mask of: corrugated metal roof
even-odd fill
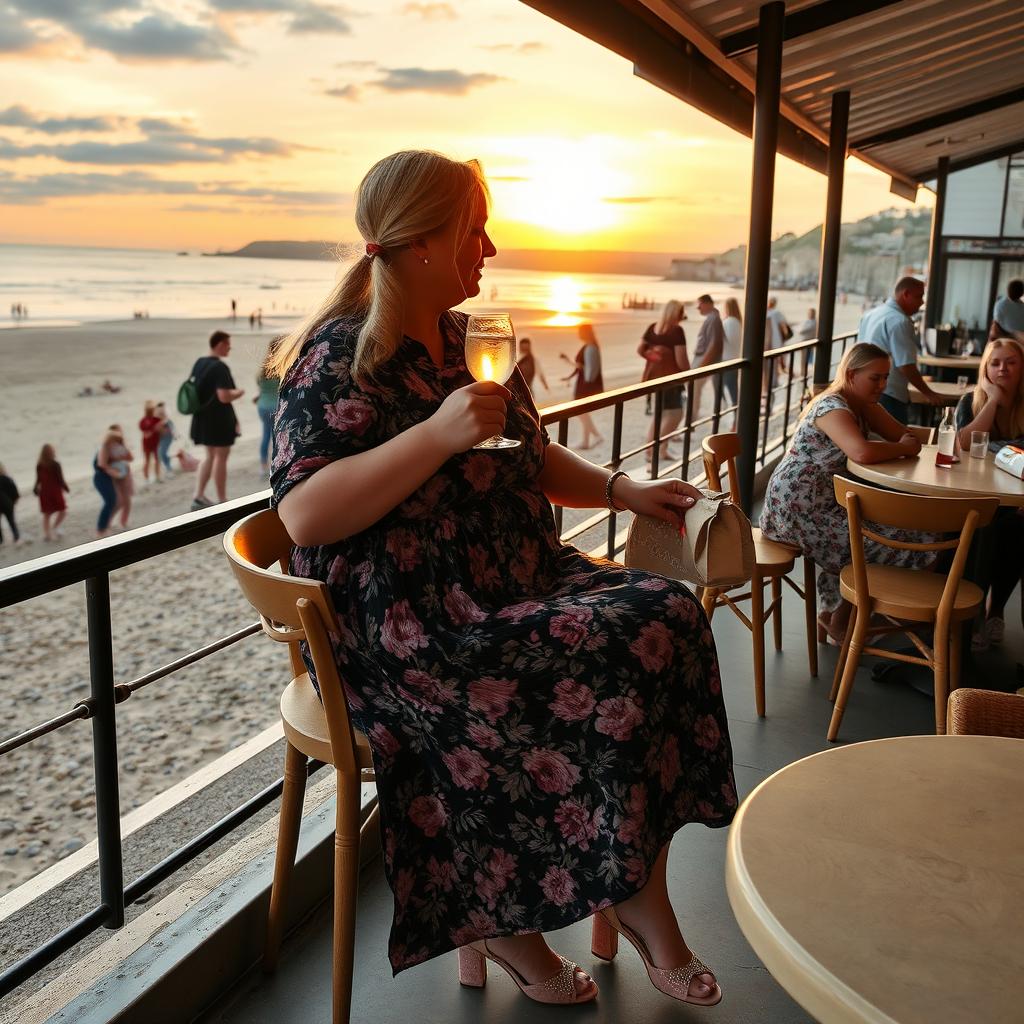
[[[849,127],[850,151],[899,178],[916,183],[932,178],[940,155],[957,161],[1024,143],[1024,90],[1024,56],[1021,0],[904,0],[786,41],[783,48],[782,110],[793,122],[827,141],[832,93],[845,89],[851,92]],[[648,11],[684,37],[746,88],[753,89],[757,49],[731,58],[722,52],[722,41],[739,32],[757,28],[761,4],[739,0],[639,0]],[[1001,97],[1006,106],[923,128],[920,123],[995,97]],[[787,16],[834,4],[794,1],[786,4]],[[853,2],[844,5],[847,14],[858,6]]]

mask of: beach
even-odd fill
[[[31,541],[0,546],[0,565],[9,565],[91,540],[100,500],[91,483],[91,460],[103,430],[119,421],[138,455],[138,421],[146,398],[162,398],[172,410],[176,391],[214,328],[231,330],[235,339],[228,361],[236,381],[248,394],[236,404],[243,433],[229,460],[229,496],[236,497],[266,488],[257,458],[259,422],[251,399],[257,367],[270,337],[295,321],[265,319],[263,329],[250,331],[247,320],[200,319],[111,322],[2,332],[8,370],[2,388],[6,428],[1,456],[23,491],[17,518]],[[117,709],[122,809],[127,812],[276,721],[278,695],[288,673],[285,651],[256,636],[193,667],[147,687]],[[255,620],[254,612],[237,592],[216,538],[111,574],[115,680],[126,681]],[[76,723],[5,757],[0,794],[0,892],[7,891],[95,836],[90,727]],[[5,735],[13,734],[64,711],[89,694],[84,585],[79,585],[5,609],[0,639],[0,685],[8,696]],[[535,384],[539,406],[571,398],[570,385],[561,380],[571,369],[559,356],[573,356],[579,344],[574,326],[552,326],[550,309],[515,310],[517,333],[530,336],[551,389]],[[612,309],[592,318],[603,352],[605,385],[610,388],[637,381],[641,368],[635,347],[655,312]],[[36,500],[31,493],[35,456],[44,440],[54,444],[72,490],[62,541],[43,543]],[[147,487],[136,470],[137,489],[130,528],[156,522],[188,511],[195,477],[180,472]],[[622,444],[629,448],[641,444],[649,424],[639,400],[628,407]],[[609,458],[612,411],[594,417],[606,441],[585,455],[597,463]],[[76,399],[78,390],[108,378],[123,389],[117,394]],[[602,528],[575,542],[585,550],[601,543]],[[588,516],[588,511],[565,512],[566,528]],[[172,412],[179,433],[187,438],[189,420]],[[691,348],[698,323],[684,323]],[[570,426],[570,446],[580,438],[578,426]]]

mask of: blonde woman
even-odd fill
[[[515,370],[507,385],[472,380],[464,358],[465,316],[451,309],[478,293],[486,260],[497,252],[487,233],[488,193],[479,165],[425,152],[403,152],[375,164],[356,191],[356,225],[367,246],[323,306],[282,344],[269,370],[281,379],[271,482],[275,505],[294,542],[291,572],[329,584],[339,619],[333,642],[354,723],[369,736],[376,768],[386,872],[396,900],[389,955],[396,973],[459,946],[460,980],[483,985],[486,958],[500,965],[529,998],[558,1003],[588,1002],[598,993],[592,978],[548,948],[542,933],[594,915],[594,950],[611,959],[615,928],[638,944],[654,985],[679,1000],[712,1004],[722,997],[716,980],[685,944],[668,898],[665,875],[669,839],[687,821],[727,826],[737,801],[713,638],[689,589],[665,578],[590,559],[558,540],[550,502],[572,507],[614,506],[676,522],[696,493],[684,481],[634,481],[594,465],[547,438],[524,380]],[[522,440],[520,448],[498,452],[473,450],[474,444],[498,432]]]
[[[1024,346],[1012,338],[999,338],[986,345],[979,368],[977,386],[961,399],[955,412],[961,447],[969,451],[972,431],[987,431],[992,441],[1023,443],[1024,439]],[[990,547],[990,563],[986,576],[991,586],[984,629],[974,636],[973,645],[976,649],[1002,643],[1005,630],[1004,614],[1005,604],[1020,580],[1024,562],[1024,519],[1017,509],[999,509],[994,522],[995,538]]]
[[[685,304],[671,299],[665,304],[660,320],[646,328],[637,353],[646,360],[645,371],[642,379],[645,381],[686,371],[690,368],[686,347],[686,337],[680,322],[685,318]],[[671,433],[681,421],[685,397],[683,386],[678,386],[662,392],[662,415],[660,427],[662,436]],[[660,458],[663,462],[669,458],[668,439],[661,444]],[[653,419],[646,439],[650,445],[654,440],[654,424]],[[648,468],[651,464],[652,449],[646,452]]]
[[[768,538],[795,545],[815,560],[820,570],[817,587],[821,605],[820,628],[836,642],[842,641],[851,608],[840,596],[838,574],[851,559],[847,514],[834,497],[833,476],[845,473],[847,458],[867,464],[918,455],[921,443],[879,404],[892,366],[886,351],[868,342],[853,345],[841,358],[834,381],[805,408],[789,450],[773,472],[766,491],[759,526]],[[865,553],[870,562],[921,568],[932,561],[932,553],[895,550],[865,539]],[[908,533],[875,524],[875,531],[903,540],[916,539]],[[868,440],[868,434],[876,434],[881,440]]]

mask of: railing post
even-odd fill
[[[617,472],[621,464],[621,447],[623,423],[624,403],[620,401],[615,405],[614,410],[612,444],[610,466],[611,472]],[[609,560],[614,560],[617,515],[614,510],[610,510],[608,519],[607,542],[607,556]]]
[[[118,781],[118,768],[109,583],[109,574],[103,573],[89,578],[86,582],[91,698],[93,709],[92,727],[100,892],[101,900],[107,912],[106,928],[121,928],[124,923],[124,888]]]
[[[929,258],[926,282],[926,299],[924,313],[925,327],[935,327],[941,315],[939,305],[942,224],[947,192],[947,185],[950,159],[947,155],[939,158],[937,171],[936,196],[932,218],[929,248]]]
[[[818,340],[815,355],[814,384],[823,386],[831,380],[830,369],[840,246],[842,203],[850,101],[850,92],[844,90],[832,94],[829,145],[827,163],[827,193],[825,217],[823,224],[819,269]]]
[[[658,476],[660,460],[661,432],[661,427],[663,411],[663,391],[659,390],[654,394],[653,427],[652,433],[653,439],[653,447],[650,451],[650,479],[654,479]]]
[[[753,152],[750,223],[746,263],[742,355],[747,361],[741,373],[738,424],[741,446],[738,461],[738,481],[742,507],[749,514],[752,509],[757,450],[756,443],[761,392],[764,340],[771,258],[771,234],[776,155],[778,136],[783,30],[785,4],[777,0],[760,7],[753,134]]]

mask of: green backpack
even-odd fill
[[[179,413],[186,415],[194,415],[210,404],[209,400],[205,405],[200,400],[196,376],[192,375],[179,386],[176,403]],[[203,374],[204,379],[207,374]]]

